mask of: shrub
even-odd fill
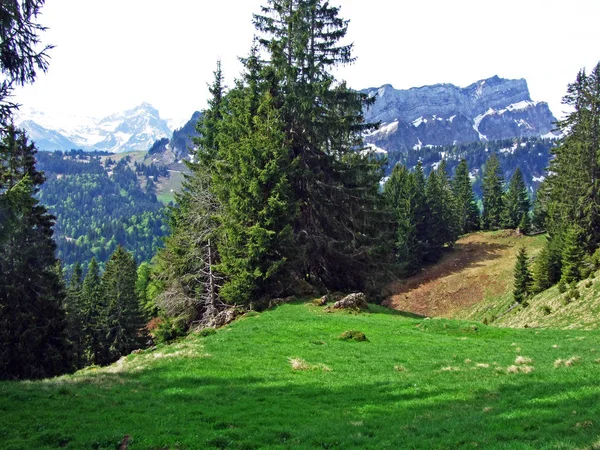
[[[565,281],[563,280],[561,280],[558,284],[558,289],[559,293],[563,294],[564,293],[567,291],[567,285]]]
[[[551,308],[547,305],[546,305],[542,307],[542,312],[543,310],[544,315],[550,315],[552,312]]]
[[[159,344],[164,343],[168,343],[173,341],[180,337],[185,336],[185,331],[182,327],[166,317],[155,323],[155,327],[151,331],[151,335],[154,341]]]
[[[208,327],[199,331],[198,335],[202,337],[205,337],[213,335],[217,333],[217,332],[214,328]]]
[[[339,338],[342,340],[347,341],[351,341],[351,340],[359,342],[363,342],[368,341],[368,339],[365,334],[359,331],[354,330],[350,330],[342,333]]]

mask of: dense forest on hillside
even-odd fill
[[[137,262],[149,261],[162,244],[162,239],[168,231],[162,205],[154,193],[154,181],[165,174],[165,169],[154,166],[130,166],[127,157],[116,162],[109,158],[102,162],[99,154],[78,152],[62,153],[41,153],[37,154],[38,167],[45,172],[47,179],[40,191],[39,198],[56,217],[55,234],[58,248],[57,255],[69,272],[75,262],[79,262],[85,265],[94,257],[102,266],[119,245],[132,252]]]
[[[388,156],[388,172],[398,163],[413,169],[420,160],[426,177],[432,169],[438,166],[442,160],[446,161],[448,172],[453,175],[461,160],[465,159],[471,171],[471,176],[475,193],[478,198],[482,198],[482,176],[484,165],[492,152],[497,155],[504,178],[508,179],[518,167],[522,173],[526,184],[532,194],[539,185],[548,166],[552,149],[556,144],[557,140],[538,138],[517,138],[494,141],[462,143],[450,146],[425,146],[418,150],[402,153],[393,153]]]

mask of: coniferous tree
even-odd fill
[[[69,338],[73,346],[74,365],[78,368],[85,366],[86,356],[86,341],[84,333],[84,306],[82,294],[83,280],[83,275],[82,266],[78,263],[76,263],[68,285],[66,294],[65,307],[67,318],[67,327]]]
[[[94,257],[88,265],[87,273],[82,284],[81,295],[83,307],[82,313],[83,319],[83,327],[84,345],[87,350],[86,352],[84,365],[88,363],[100,364],[104,361],[102,356],[105,352],[106,342],[104,330],[106,329],[106,303],[101,288],[101,284],[100,269]]]
[[[378,183],[382,176],[382,164],[368,154],[355,151],[362,147],[362,134],[374,126],[364,123],[363,109],[370,101],[366,96],[350,89],[343,83],[337,83],[331,72],[334,66],[352,63],[352,45],[341,45],[340,41],[346,36],[348,22],[338,17],[339,9],[319,0],[269,0],[261,15],[254,15],[254,22],[261,35],[259,42],[266,51],[268,59],[265,68],[275,83],[272,94],[280,114],[284,134],[290,157],[298,167],[290,181],[299,212],[294,225],[295,244],[298,250],[293,265],[297,276],[330,289],[356,290],[365,288],[371,276],[380,272],[373,265],[384,260],[381,254],[382,244],[381,235],[386,233],[389,219],[382,214],[384,210],[378,188]]]
[[[532,274],[533,278],[533,283],[532,292],[537,293],[541,292],[549,288],[557,282],[558,282],[561,276],[562,256],[562,250],[559,245],[562,241],[559,239],[549,239],[540,253],[536,256]]]
[[[532,277],[529,268],[529,263],[527,253],[525,247],[521,247],[518,253],[514,271],[514,287],[513,294],[515,302],[519,303],[523,303],[526,298],[530,295],[531,291]]]
[[[52,238],[54,219],[38,201],[35,196],[44,180],[43,174],[35,169],[35,146],[29,142],[24,132],[9,126],[1,131],[0,156],[0,378],[34,378],[56,375],[69,369],[71,365],[70,352],[66,331],[66,318],[63,306],[65,295],[61,274],[56,269],[55,244]]]
[[[529,210],[531,205],[524,180],[520,169],[517,167],[509,183],[508,188],[504,196],[504,200],[503,227],[511,229],[516,229],[520,224],[524,216],[529,214]]]
[[[429,241],[428,218],[430,214],[426,194],[426,181],[423,168],[421,161],[418,162],[413,173],[414,184],[413,189],[414,219],[415,227],[415,235],[416,239],[419,244],[419,253],[420,251],[419,261],[421,262],[425,260],[429,251],[430,244]]]
[[[100,363],[105,364],[114,361],[120,357],[140,348],[143,343],[144,336],[143,329],[145,324],[136,292],[137,270],[135,261],[130,253],[126,251],[119,245],[108,262],[101,279],[101,288],[106,304],[104,335],[105,342]]]
[[[585,250],[582,242],[581,231],[575,226],[571,226],[564,237],[562,252],[562,265],[561,280],[568,284],[576,282],[580,280],[584,261]]]
[[[162,313],[175,320],[177,326],[186,329],[190,324],[205,321],[216,313],[220,303],[219,290],[222,283],[222,277],[214,268],[221,261],[216,246],[218,239],[218,218],[222,208],[214,189],[213,178],[227,167],[227,162],[217,160],[219,146],[217,137],[223,117],[225,90],[221,65],[218,61],[213,82],[209,87],[211,97],[196,127],[199,135],[194,141],[198,148],[195,154],[197,161],[188,164],[190,174],[185,176],[181,193],[176,194],[176,206],[169,211],[169,219],[171,235],[166,238],[164,248],[159,251],[154,261],[151,285],[156,293],[154,301]]]
[[[501,228],[502,224],[502,217],[504,209],[503,194],[503,186],[504,180],[498,159],[496,155],[492,154],[487,161],[482,183],[483,199],[482,227],[486,230],[496,230]]]
[[[469,233],[480,229],[480,214],[478,209],[469,174],[467,162],[463,158],[457,167],[453,180],[453,189],[457,204],[457,211],[459,222],[459,230],[460,234]]]
[[[395,249],[396,258],[406,273],[411,273],[420,266],[423,256],[421,252],[420,244],[417,238],[416,229],[417,218],[416,216],[415,177],[410,173],[406,167],[400,165],[396,165],[384,186],[384,195],[389,206],[395,213],[396,236]]]

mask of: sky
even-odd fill
[[[44,43],[53,45],[48,73],[40,75],[36,82],[17,91],[14,99],[24,106],[52,114],[68,114],[101,117],[148,102],[157,108],[163,117],[180,126],[197,110],[205,109],[208,96],[207,83],[211,83],[217,59],[221,60],[227,84],[231,85],[242,70],[238,58],[247,54],[255,31],[251,14],[258,13],[265,0],[48,0],[38,21],[49,28],[41,37]],[[392,84],[397,90],[444,82],[464,87],[478,80],[498,75],[503,78],[526,78],[533,100],[548,102],[555,116],[560,119],[565,109],[560,101],[581,68],[592,69],[600,60],[600,0],[509,0],[495,1],[467,0],[330,0],[331,4],[341,7],[340,16],[351,21],[346,42],[354,43],[355,64],[335,70],[337,77],[356,89]]]

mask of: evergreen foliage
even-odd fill
[[[119,245],[106,265],[106,269],[101,278],[101,289],[106,309],[101,316],[104,320],[102,332],[103,341],[101,345],[102,350],[100,360],[95,363],[104,364],[112,362],[136,349],[140,348],[144,341],[143,328],[145,324],[136,292],[137,270],[133,256]]]
[[[570,284],[578,281],[583,277],[581,276],[584,261],[585,251],[584,245],[582,241],[581,231],[576,226],[572,226],[568,230],[564,238],[562,253],[562,265],[561,280],[568,284]]]
[[[161,170],[155,166],[138,166],[139,177],[124,157],[119,162],[101,161],[99,155],[56,152],[37,154],[38,164],[49,178],[39,191],[39,199],[57,217],[55,231],[58,255],[68,272],[73,271],[73,266],[77,261],[87,265],[93,256],[102,267],[119,244],[134,253],[137,262],[149,261],[162,245],[162,240],[168,230],[163,211],[163,206],[149,189],[153,175],[146,176],[146,189],[140,186],[140,177],[144,172],[153,173]]]
[[[484,230],[496,230],[501,228],[502,224],[502,218],[504,209],[503,192],[503,188],[504,178],[501,172],[499,162],[496,155],[492,154],[487,161],[483,178],[482,185],[483,199],[482,226]]]
[[[521,247],[517,255],[514,273],[514,285],[513,296],[516,303],[523,303],[530,294],[531,293],[532,277],[529,268],[529,263],[527,253],[525,247]]]
[[[478,208],[473,190],[468,167],[466,160],[462,159],[456,169],[452,184],[457,206],[457,212],[459,223],[459,233],[462,234],[473,232],[480,228],[480,213]]]
[[[0,123],[5,125],[9,123],[12,110],[18,106],[9,100],[15,87],[34,82],[39,71],[46,72],[48,68],[48,57],[47,52],[52,46],[40,46],[40,34],[46,29],[35,21],[45,2],[44,0],[13,0],[9,1],[3,1],[0,7],[0,71],[3,76],[0,85]]]
[[[56,247],[52,239],[54,219],[38,201],[35,196],[44,180],[43,174],[35,169],[35,146],[29,142],[25,134],[11,126],[1,130],[0,156],[0,378],[32,378],[52,376],[68,370],[71,364],[66,329],[66,318],[63,306],[65,294],[61,276],[56,268],[58,263],[54,255]]]
[[[509,182],[508,188],[504,196],[504,208],[503,221],[502,221],[504,228],[515,229],[520,226],[521,222],[525,216],[528,216],[531,205],[524,180],[520,170],[518,166]],[[523,225],[527,225],[526,221]]]
[[[83,326],[81,332],[84,336],[85,356],[82,365],[83,367],[89,363],[99,364],[103,361],[104,345],[106,314],[107,307],[104,296],[101,289],[101,284],[100,269],[94,257],[88,265],[88,270],[83,282],[81,295],[83,306],[81,313],[83,317]]]

